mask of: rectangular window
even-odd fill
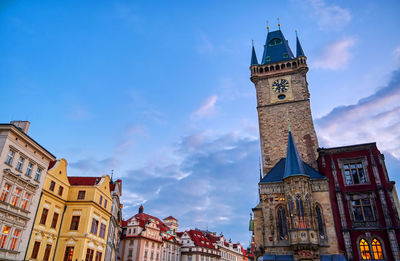
[[[23,191],[19,188],[15,188],[13,194],[11,201],[11,205],[16,207],[17,206],[18,206],[21,196],[22,192]]]
[[[347,185],[358,184],[362,184],[367,183],[366,173],[364,171],[363,165],[361,161],[357,162],[347,163],[343,165],[346,183]]]
[[[101,261],[102,253],[97,251],[96,254],[96,256],[95,261]]]
[[[34,180],[37,181],[41,180],[40,179],[41,171],[43,171],[39,168],[37,168],[37,169]]]
[[[9,249],[13,251],[16,251],[18,244],[19,239],[21,232],[21,230],[15,229],[14,228],[14,232],[12,236],[10,245]]]
[[[0,248],[5,248],[6,242],[11,230],[11,227],[7,226],[4,226],[2,230],[2,232],[0,238]]]
[[[53,245],[47,244],[45,250],[44,256],[43,257],[43,261],[48,261],[49,259],[52,246]]]
[[[101,194],[100,197],[99,204],[102,205],[103,198]]]
[[[63,261],[72,261],[73,259],[74,247],[66,247],[65,253]]]
[[[40,243],[39,241],[35,241],[32,252],[31,258],[33,259],[37,259],[37,258],[39,251],[40,247]]]
[[[99,237],[104,238],[105,236],[106,229],[106,225],[102,223],[101,224],[100,226]]]
[[[51,228],[56,228],[58,221],[59,214],[58,213],[54,213],[52,221]]]
[[[352,200],[352,205],[353,211],[354,221],[362,222],[369,221],[375,221],[375,217],[370,198],[365,198],[367,199]]]
[[[50,191],[54,191],[55,186],[55,182],[53,181],[51,181],[50,184],[49,189]]]
[[[26,192],[24,195],[21,206],[22,209],[27,210],[29,203],[31,195],[31,194]]]
[[[48,209],[44,208],[43,207],[42,216],[41,214],[40,224],[45,225],[47,218],[48,213]]]
[[[59,186],[58,193],[59,196],[62,196],[63,194],[63,187],[61,186]]]
[[[94,218],[93,217],[91,229],[91,233],[97,235],[97,234],[98,229],[99,221]]]
[[[23,164],[24,162],[24,158],[22,157],[20,157],[17,163],[16,170],[18,171],[22,171]]]
[[[30,162],[29,162],[27,167],[26,174],[26,175],[30,177],[32,172],[33,164]]]
[[[0,197],[0,201],[6,201],[9,193],[10,191],[11,185],[7,183],[5,183],[2,189],[2,191]]]
[[[132,249],[129,249],[128,253],[128,257],[132,257],[133,251]]]
[[[88,248],[87,251],[85,259],[85,261],[92,261],[93,259],[94,254],[94,250]]]
[[[70,230],[78,230],[80,218],[80,216],[72,216],[72,217],[71,223]]]
[[[104,204],[104,208],[107,208],[107,200],[105,198]]]
[[[12,163],[15,153],[14,151],[10,150],[7,156],[6,162],[5,163],[11,166],[12,164]]]
[[[79,191],[78,194],[78,200],[84,200],[85,198],[85,191]]]

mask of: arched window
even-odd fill
[[[321,239],[325,239],[325,234],[324,230],[323,219],[322,212],[320,206],[317,205],[315,209],[316,213],[318,229],[319,235]]]
[[[289,215],[292,217],[294,213],[294,206],[293,201],[291,197],[289,197],[288,201]]]
[[[281,205],[278,209],[278,227],[280,239],[283,240],[287,239],[288,232],[287,225],[286,212],[284,207],[282,206]]]
[[[371,241],[372,251],[373,259],[383,259],[383,254],[382,247],[380,242],[377,238],[373,238],[372,243]]]
[[[302,198],[298,195],[296,198],[296,205],[298,220],[298,227],[299,229],[303,229],[306,228],[305,220],[304,215],[304,207]]]
[[[359,246],[360,244],[360,250],[362,259],[365,260],[371,259],[370,249],[369,245],[365,239],[363,237],[360,241]]]

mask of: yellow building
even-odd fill
[[[43,188],[42,194],[27,252],[26,260],[61,260],[68,261],[77,260],[100,261],[104,260],[109,222],[111,214],[111,206],[112,201],[110,189],[110,177],[106,175],[102,177],[67,177],[67,162],[64,158],[53,163],[49,168]]]

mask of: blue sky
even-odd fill
[[[320,144],[325,147],[376,141],[385,155],[391,178],[400,183],[400,71],[400,19],[397,13],[400,8],[399,1],[355,1],[294,0],[290,1],[23,1],[0,1],[0,71],[1,123],[17,119],[31,121],[30,135],[59,158],[65,157],[69,163],[69,175],[101,175],[114,170],[114,176],[123,179],[124,218],[135,214],[139,205],[143,203],[146,212],[162,218],[173,214],[179,221],[181,228],[198,227],[225,233],[227,237],[247,245],[250,237],[247,228],[249,214],[257,202],[258,162],[260,155],[255,90],[249,79],[249,68],[252,38],[260,61],[266,34],[266,19],[272,30],[278,29],[276,18],[280,18],[282,30],[294,51],[295,32],[297,28],[310,69],[308,76],[312,109]]]

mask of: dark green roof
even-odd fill
[[[295,58],[289,46],[288,42],[285,38],[281,30],[277,30],[277,31],[268,32],[267,38],[264,47],[264,51],[262,60],[262,64],[274,63],[275,62],[290,60]]]

